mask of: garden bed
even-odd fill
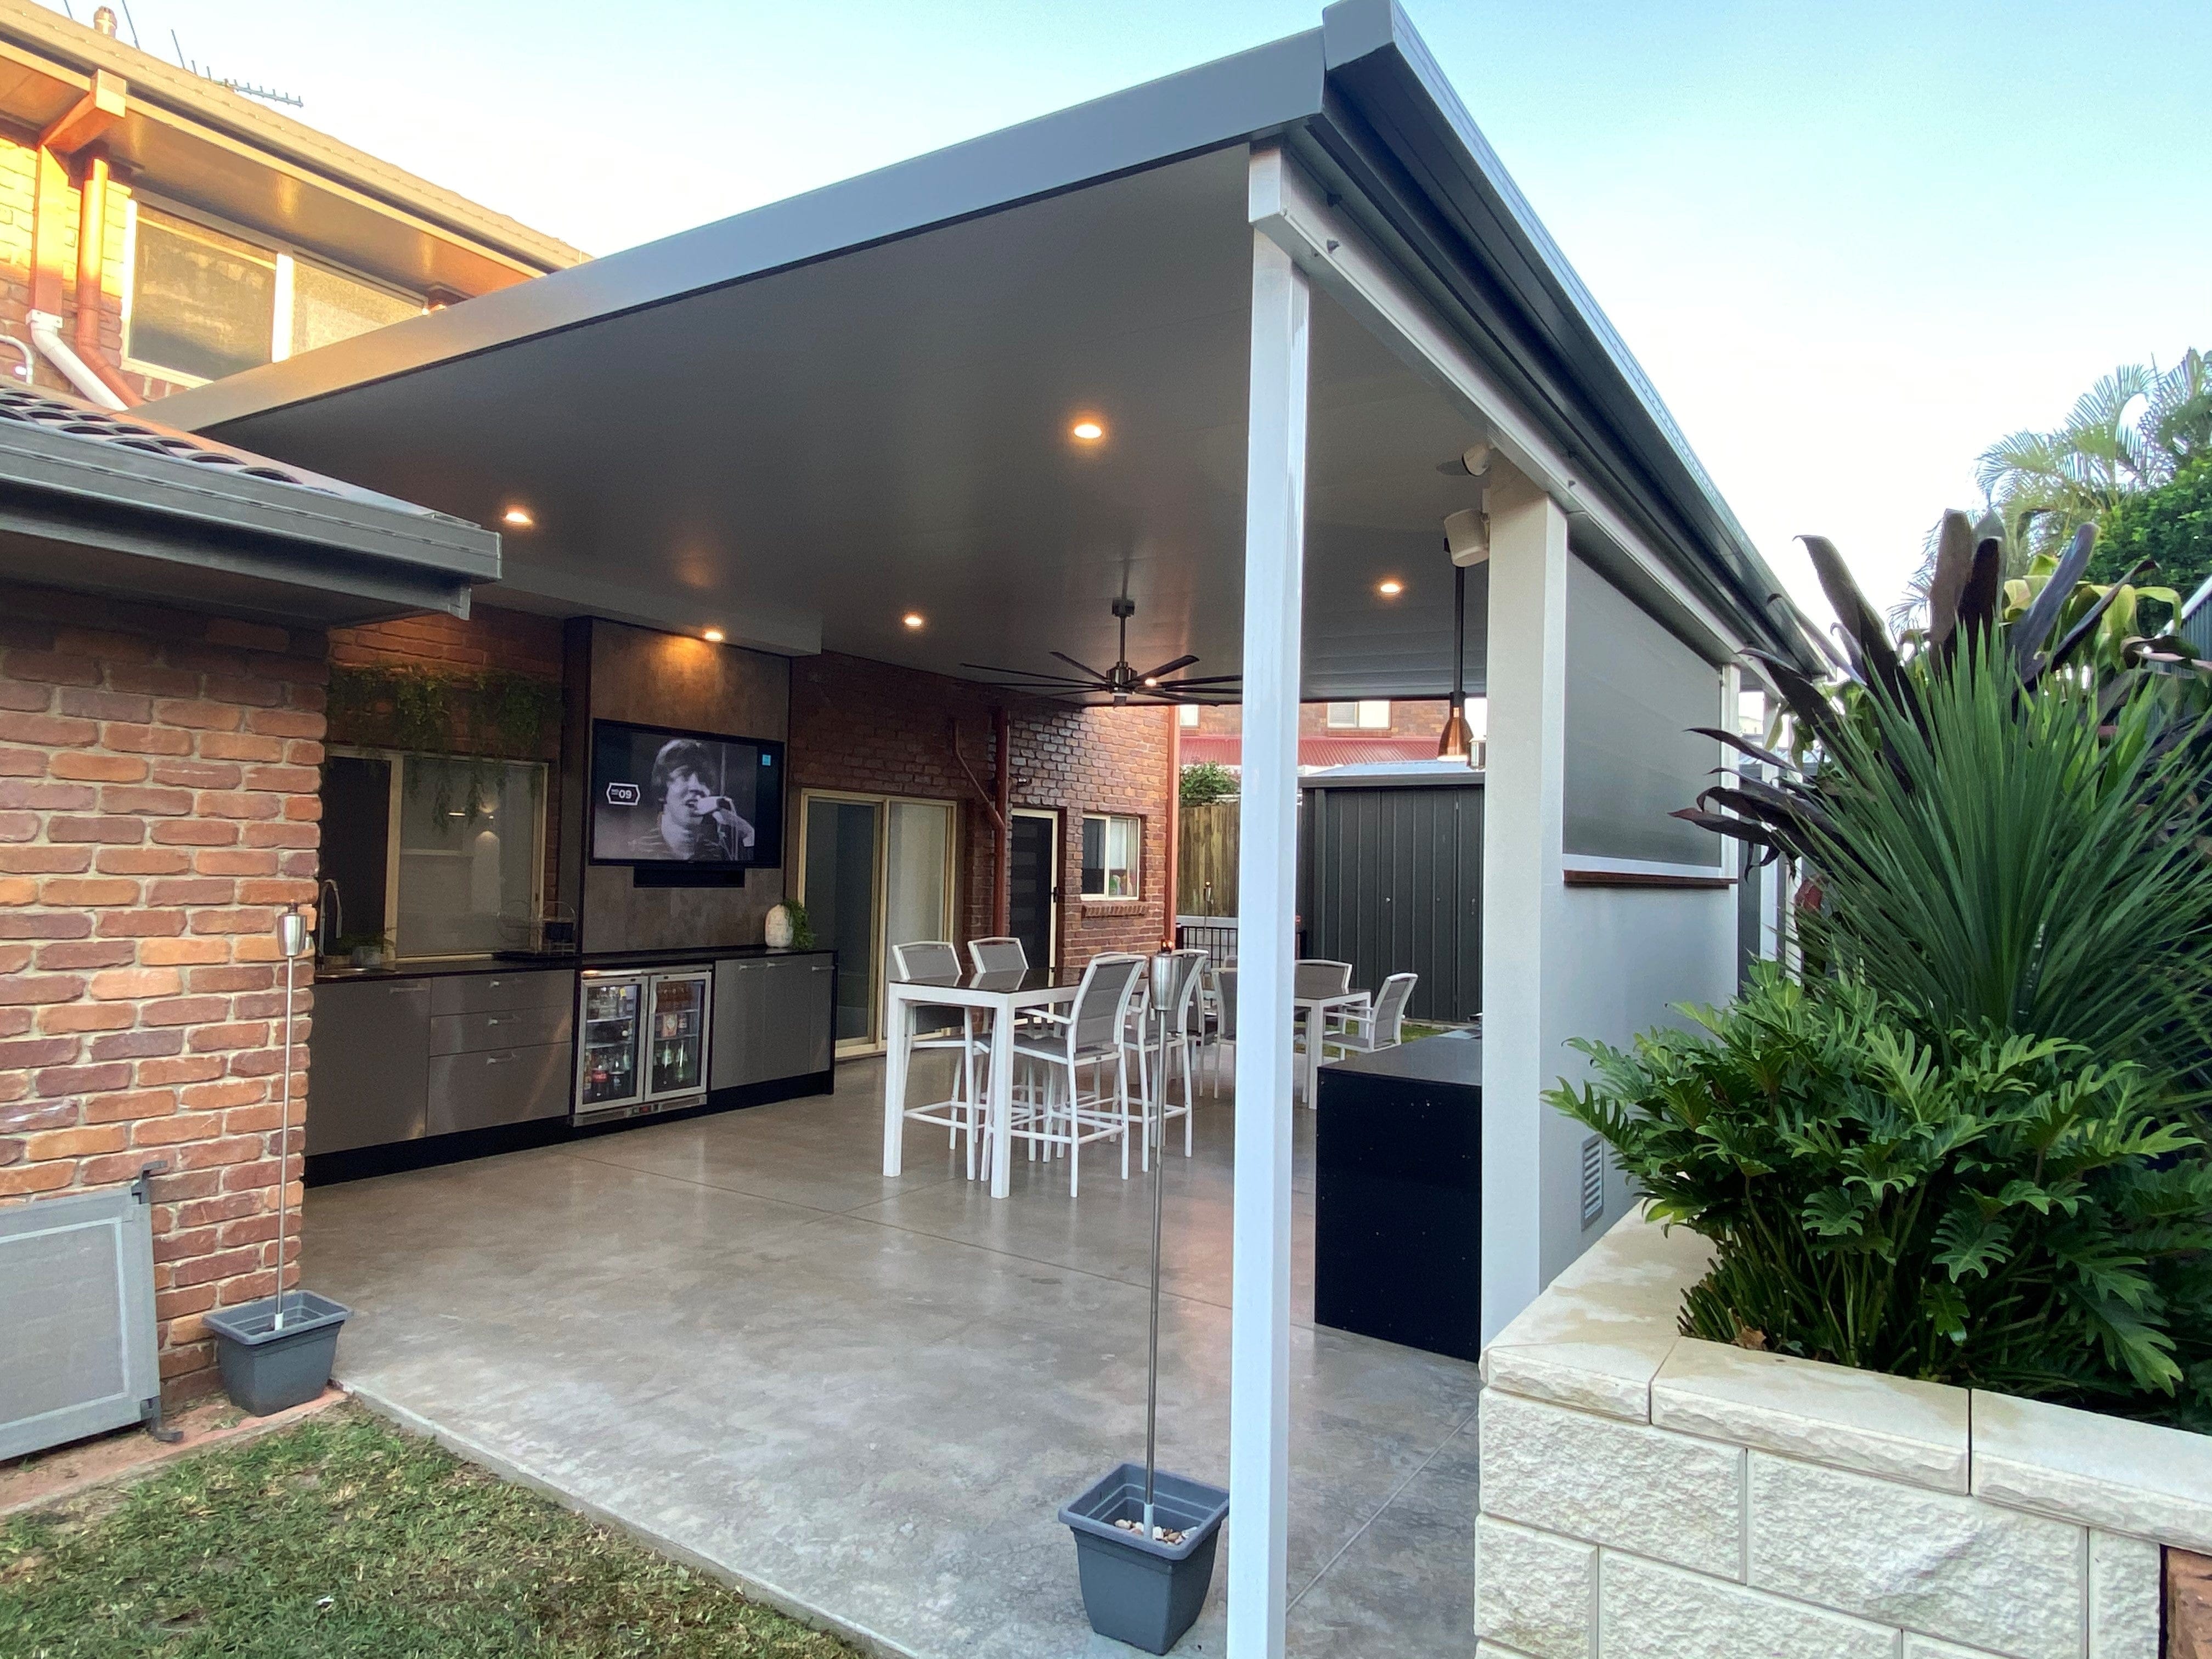
[[[2212,1551],[2212,1437],[2057,1406],[1733,1347],[1680,1334],[1683,1295],[1710,1267],[1711,1245],[1684,1229],[1662,1230],[1636,1213],[1624,1219],[1509,1326],[1485,1352],[1476,1625],[1486,1653],[1633,1658],[1771,1652],[1937,1659],[1988,1653],[2025,1659],[2159,1659],[2163,1551]]]
[[[133,1486],[104,1487],[0,1525],[0,1653],[67,1659],[133,1656],[331,1656],[334,1659],[501,1659],[510,1655],[672,1659],[839,1659],[855,1650],[738,1595],[726,1587],[349,1407],[246,1444],[212,1449]]]

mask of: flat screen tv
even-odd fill
[[[785,746],[779,742],[598,720],[592,723],[591,859],[596,864],[683,867],[703,872],[781,867]]]

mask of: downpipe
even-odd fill
[[[87,400],[101,408],[114,411],[123,411],[128,405],[76,353],[61,335],[63,319],[52,313],[33,309],[27,315],[33,342],[39,350]]]

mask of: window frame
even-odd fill
[[[1195,702],[1184,702],[1177,706],[1178,726],[1182,730],[1188,731],[1199,729],[1202,713],[1202,706]]]
[[[1084,902],[1142,902],[1145,895],[1146,817],[1140,814],[1085,811],[1079,813],[1077,836],[1078,896]],[[1102,863],[1102,878],[1110,888],[1114,867],[1110,862],[1113,827],[1117,821],[1134,826],[1133,854],[1127,871],[1132,890],[1126,893],[1088,890],[1085,885],[1086,869],[1082,854],[1083,831],[1092,820],[1105,825],[1105,862]]]
[[[403,804],[406,786],[406,762],[410,759],[452,763],[487,762],[501,765],[534,768],[538,775],[538,805],[530,852],[531,903],[534,911],[543,908],[546,890],[545,854],[551,804],[552,767],[549,762],[342,744],[327,745],[325,756],[385,761],[390,763],[385,858],[385,896],[386,936],[392,962],[432,962],[469,958],[484,953],[474,951],[409,955],[404,949],[400,924],[399,884],[403,831]]]
[[[135,356],[129,351],[137,283],[139,216],[142,205],[167,219],[240,244],[270,260],[275,270],[271,312],[270,362],[284,361],[292,355],[295,267],[300,262],[418,307],[426,313],[429,308],[428,296],[410,291],[283,238],[242,227],[204,211],[160,197],[133,192],[126,198],[124,234],[119,359],[122,369],[187,387],[208,384],[207,379]]]

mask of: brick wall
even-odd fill
[[[37,164],[36,134],[0,125],[0,330],[27,343]],[[163,379],[123,370],[122,297],[128,280],[127,240],[131,190],[128,168],[113,168],[106,199],[100,328],[101,355],[133,390],[149,401],[183,387]],[[75,346],[80,163],[70,165],[69,188],[56,201],[64,223],[62,302],[58,311],[64,319],[64,336]],[[54,366],[34,354],[33,385],[79,396]],[[0,357],[0,374],[20,385],[19,361],[12,351]]]
[[[170,1167],[154,1181],[156,1287],[165,1393],[188,1394],[213,1384],[203,1313],[273,1292],[283,998],[275,930],[282,906],[314,897],[325,670],[322,635],[15,586],[0,586],[0,1200],[127,1182],[156,1158]],[[293,1151],[302,1143],[306,1021],[297,1022]]]
[[[825,653],[793,665],[789,760],[793,799],[788,858],[796,866],[798,790],[835,789],[951,799],[961,802],[957,915],[962,939],[989,933],[997,853],[988,818],[952,749],[951,730],[957,719],[968,765],[988,790],[994,769],[992,712],[1003,703],[1012,713],[1011,753],[1016,806],[1054,810],[1061,816],[1062,888],[1060,933],[1062,962],[1076,967],[1103,951],[1157,949],[1166,930],[1164,894],[1170,797],[1168,774],[1171,711],[1158,708],[1076,709],[1006,694],[975,684],[835,653]],[[1133,814],[1145,820],[1139,898],[1109,902],[1079,900],[1080,815],[1085,811]]]
[[[1300,707],[1300,736],[1358,735],[1435,739],[1440,737],[1449,707],[1449,699],[1392,701],[1390,725],[1386,728],[1332,727],[1328,723],[1328,702],[1306,702]],[[1241,706],[1232,705],[1203,707],[1194,730],[1204,736],[1241,735]]]

